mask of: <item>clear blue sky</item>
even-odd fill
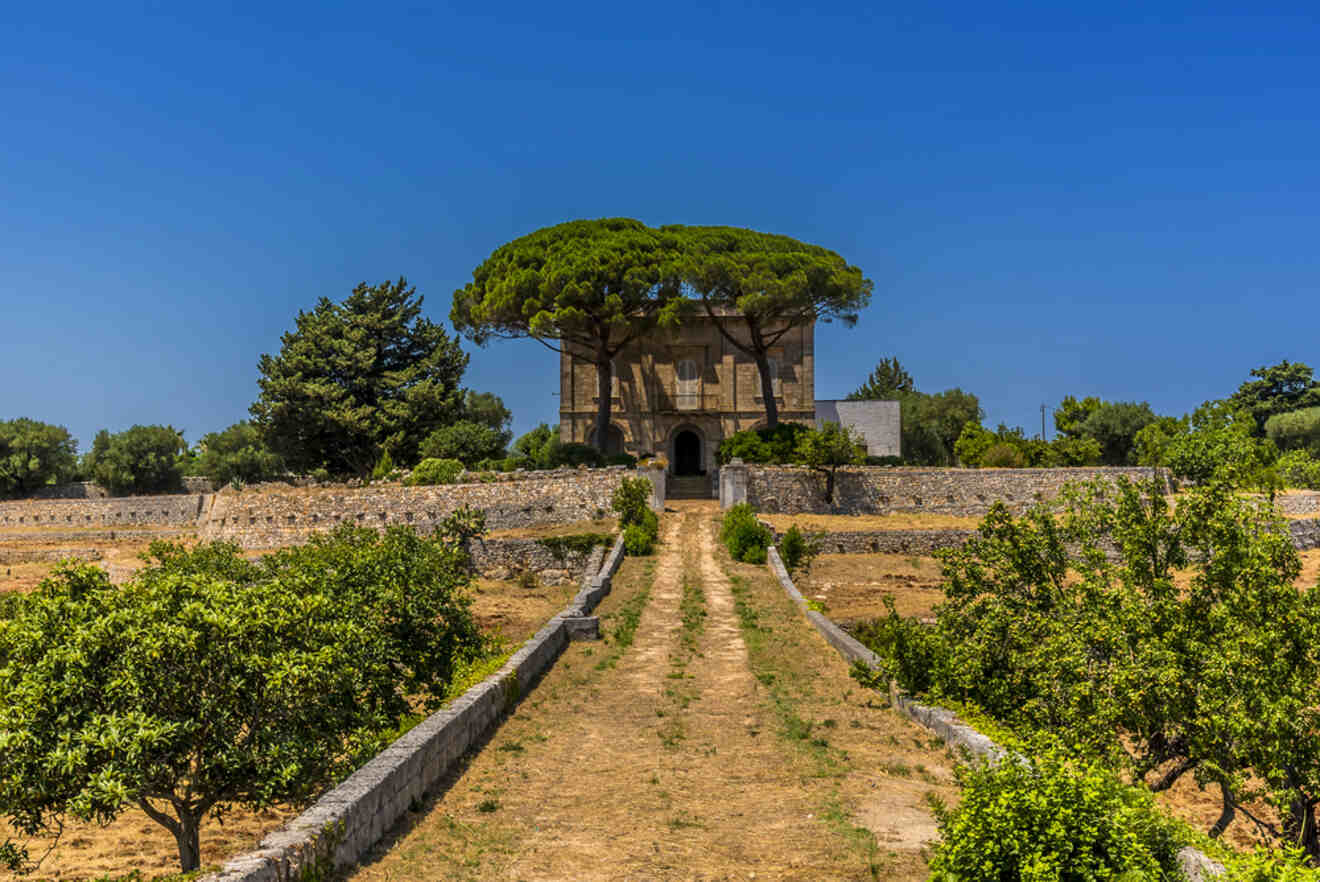
[[[446,324],[451,294],[496,246],[539,227],[578,217],[631,216],[648,223],[731,224],[787,234],[836,249],[875,280],[875,299],[856,330],[817,330],[817,397],[843,397],[881,357],[896,353],[925,392],[957,385],[980,396],[988,420],[1039,429],[1039,406],[1070,394],[1146,401],[1175,415],[1235,389],[1251,368],[1286,358],[1317,365],[1317,216],[1320,212],[1320,28],[1313,3],[979,3],[885,4],[464,4],[462,8],[313,4],[12,4],[0,12],[6,50],[0,54],[0,418],[27,416],[65,425],[87,445],[97,429],[158,422],[185,428],[190,441],[244,417],[256,393],[256,362],[320,295],[341,299],[356,283],[405,276],[425,295],[428,314]],[[503,396],[520,432],[557,415],[555,359],[527,341],[473,350],[467,385]]]

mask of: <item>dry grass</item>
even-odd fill
[[[885,615],[884,598],[892,598],[899,615],[924,617],[930,615],[934,604],[943,599],[939,563],[932,557],[889,554],[825,554],[816,558],[805,575],[799,575],[795,580],[804,596],[823,605],[829,617],[840,624],[862,621]]]
[[[547,879],[926,879],[924,849],[935,828],[922,796],[926,791],[954,796],[945,751],[931,748],[928,735],[887,710],[848,677],[846,665],[805,622],[764,568],[732,564],[714,540],[713,506],[678,502],[662,524],[664,542],[657,560],[628,558],[601,608],[605,643],[574,643],[483,748],[349,878],[354,880]],[[740,626],[739,601],[754,611],[758,624],[754,632]],[[626,647],[614,638],[630,620],[638,624]]]
[[[760,514],[758,518],[770,524],[779,532],[786,531],[795,524],[805,531],[850,532],[893,530],[973,529],[979,526],[981,518],[934,514],[915,514],[895,513],[883,515]]]
[[[488,538],[498,539],[503,538],[547,538],[588,533],[613,533],[617,528],[617,518],[611,517],[594,520],[580,521],[564,524],[555,524],[490,531]]]

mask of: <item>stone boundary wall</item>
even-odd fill
[[[1293,491],[1276,495],[1275,500],[1277,509],[1281,514],[1296,516],[1311,515],[1320,516],[1320,491]]]
[[[1013,511],[1020,514],[1037,501],[1056,498],[1065,483],[1099,477],[1112,479],[1121,476],[1134,480],[1152,478],[1154,470],[1144,467],[1115,467],[1027,469],[995,469],[860,467],[844,467],[837,471],[833,507],[824,501],[825,476],[806,467],[726,464],[721,471],[721,504],[724,509],[743,500],[764,513],[838,513],[853,514],[936,513],[960,516],[983,516],[995,502],[1003,502]]]
[[[544,477],[510,481],[410,487],[398,486],[355,488],[290,488],[235,491],[227,488],[215,494],[212,505],[199,524],[199,536],[204,540],[226,540],[249,549],[277,547],[305,542],[312,533],[327,531],[344,522],[379,528],[400,523],[426,531],[463,506],[484,510],[490,531],[589,520],[609,511],[613,492],[631,472],[623,468],[557,471]]]
[[[974,758],[996,763],[1010,754],[991,739],[970,726],[960,722],[952,711],[919,703],[898,691],[896,682],[890,681],[890,697],[894,707],[905,716],[932,732],[946,744]],[[767,564],[785,592],[823,636],[848,663],[861,663],[873,670],[880,670],[879,658],[873,652],[818,611],[810,609],[806,600],[796,588],[774,545],[767,549]],[[1181,849],[1177,855],[1181,869],[1190,882],[1204,882],[1225,875],[1226,868],[1196,849],[1189,846]]]
[[[263,839],[256,851],[228,860],[219,871],[202,877],[203,882],[290,882],[355,864],[416,802],[420,802],[442,777],[533,684],[553,662],[571,639],[596,636],[599,622],[588,614],[607,592],[623,556],[623,540],[619,537],[598,571],[572,601],[508,659],[501,669],[405,734],[299,816]]]
[[[520,572],[533,572],[541,582],[552,585],[559,585],[571,580],[573,573],[580,572],[591,556],[591,550],[565,550],[562,557],[535,539],[513,538],[486,539],[472,541],[470,548],[475,569],[488,579],[510,579]]]
[[[91,499],[112,498],[108,490],[93,482],[72,482],[63,484],[45,486],[33,491],[30,498],[35,499]],[[183,476],[181,489],[172,493],[176,494],[209,494],[214,488],[210,478],[195,476]]]
[[[152,496],[74,499],[30,500],[0,502],[0,527],[35,526],[94,526],[163,525],[194,526],[205,513],[212,497],[207,494],[173,494]]]

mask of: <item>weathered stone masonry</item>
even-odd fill
[[[1150,479],[1154,471],[1140,467],[1059,468],[1051,469],[939,469],[864,467],[841,468],[837,471],[833,507],[824,501],[825,478],[821,473],[802,467],[744,465],[721,468],[721,505],[726,508],[739,501],[746,501],[760,512],[868,514],[911,513],[930,513],[982,517],[996,501],[1001,501],[1018,514],[1039,500],[1056,498],[1065,483],[1098,477],[1109,478]]]
[[[422,530],[431,528],[463,506],[485,511],[487,529],[497,530],[595,519],[609,513],[612,495],[629,471],[620,469],[568,470],[523,480],[413,487],[390,486],[335,490],[316,488],[263,489],[259,492],[224,490],[216,494],[208,513],[199,526],[199,537],[205,540],[226,540],[248,548],[270,548],[303,542],[313,533],[331,530],[342,522],[377,528],[398,524],[410,525]]]
[[[120,526],[140,524],[194,526],[206,512],[210,494],[185,495],[175,494],[157,496],[105,498],[35,500],[0,502],[0,527],[43,526],[85,527]]]

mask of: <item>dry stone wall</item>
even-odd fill
[[[71,499],[28,500],[0,502],[0,528],[7,527],[49,526],[80,527],[128,526],[141,524],[194,526],[206,512],[211,496],[207,494],[172,494],[159,496]]]
[[[855,514],[934,513],[962,516],[983,516],[995,502],[1002,502],[1015,512],[1022,512],[1037,501],[1056,498],[1065,483],[1099,477],[1112,479],[1121,476],[1134,480],[1151,478],[1154,470],[1142,467],[1058,468],[1046,469],[987,469],[859,467],[842,468],[837,471],[833,507],[824,500],[825,476],[804,467],[747,465],[722,467],[721,481],[735,487],[740,483],[728,470],[745,470],[745,501],[764,513],[834,513]],[[727,500],[721,495],[724,508],[738,501],[732,492]]]
[[[463,506],[485,511],[488,530],[495,530],[596,519],[609,511],[613,492],[630,473],[622,468],[587,470],[565,470],[517,480],[417,487],[377,486],[362,488],[264,488],[258,491],[225,489],[215,494],[214,501],[198,526],[201,539],[233,541],[245,548],[270,548],[303,542],[313,533],[330,530],[342,522],[376,528],[398,524],[409,525],[424,531],[435,527],[446,517]]]
[[[534,539],[510,538],[473,540],[470,547],[474,568],[484,576],[494,579],[510,579],[523,572],[533,573],[542,583],[557,585],[572,581],[576,573],[581,573],[591,556],[591,549],[563,549],[558,551],[546,544]]]

